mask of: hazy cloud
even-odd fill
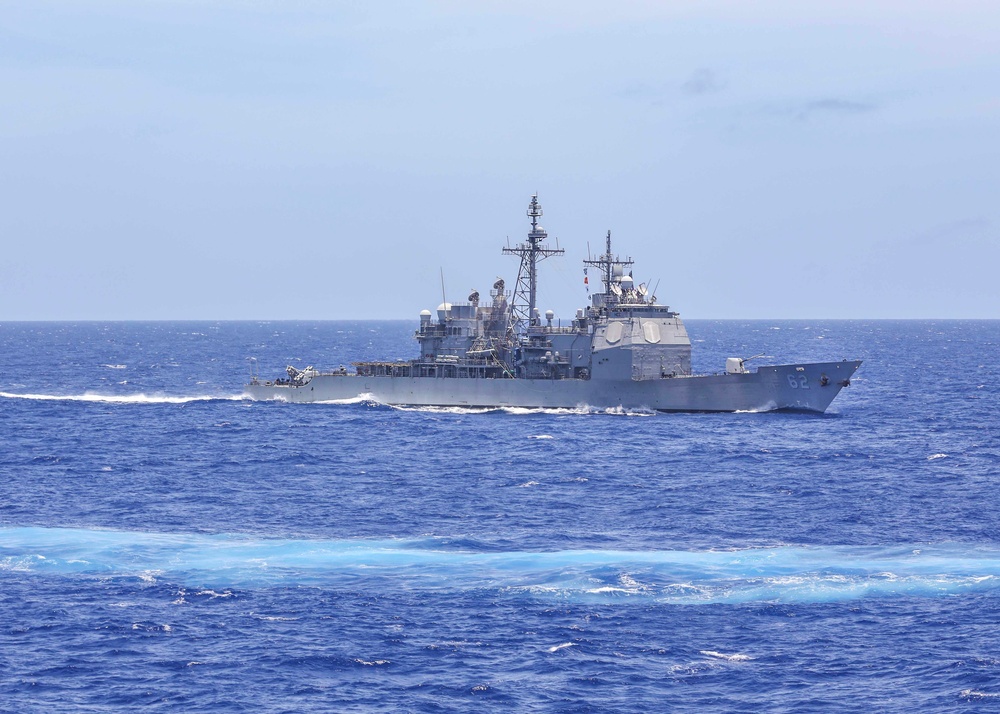
[[[873,103],[832,98],[808,102],[801,106],[796,113],[796,117],[802,121],[814,115],[820,114],[839,115],[853,115],[869,113],[875,111],[878,107]]]
[[[719,91],[724,88],[724,84],[713,70],[706,68],[701,68],[696,70],[687,81],[682,84],[682,91],[686,94],[693,96],[702,95]]]
[[[617,91],[617,96],[629,99],[648,99],[660,93],[647,84],[635,83],[628,85]]]
[[[995,243],[995,236],[996,232],[992,223],[987,217],[974,217],[954,221],[933,227],[918,235],[905,240],[907,247],[932,250],[946,250],[961,245],[980,246],[988,242]]]

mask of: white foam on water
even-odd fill
[[[91,393],[85,393],[81,395],[20,394],[16,393],[0,392],[1,398],[49,401],[107,403],[128,404],[180,404],[204,401],[240,401],[244,400],[244,395],[205,395],[187,396],[147,395],[143,393],[123,395],[106,395]]]
[[[949,455],[942,453],[937,453],[927,457],[927,460],[930,461],[936,460],[949,457],[947,456]]]
[[[430,644],[427,648],[434,650],[447,648],[452,649],[458,649],[468,647],[482,647],[482,641],[456,640],[449,640]]]
[[[758,407],[745,410],[738,410],[734,413],[741,414],[750,414],[765,413],[776,410],[778,406],[776,402],[772,400]]]
[[[444,406],[422,405],[388,405],[395,409],[401,411],[469,415],[492,414],[500,412],[508,414],[521,416],[546,414],[547,415],[581,415],[593,413],[588,407],[568,408],[522,407],[504,406],[490,406],[486,407],[480,406]]]
[[[405,405],[388,405],[392,408],[401,411],[438,413],[468,415],[491,414],[499,412],[519,416],[551,415],[556,416],[586,416],[597,415],[638,416],[643,417],[656,415],[657,411],[649,409],[626,409],[622,407],[598,408],[587,405],[582,405],[574,407],[531,407],[509,406],[473,407],[459,406]],[[530,438],[553,438],[544,435]]]
[[[652,602],[660,605],[765,602],[808,603],[887,597],[939,597],[971,592],[1000,597],[1000,548],[989,549],[966,544],[866,547],[779,546],[717,551],[640,550],[482,551],[456,548],[439,539],[389,540],[352,539],[336,540],[261,539],[245,536],[9,527],[0,529],[0,572],[24,572],[65,577],[136,578],[146,583],[175,582],[182,586],[177,603],[183,603],[188,592],[211,598],[234,598],[233,587],[355,584],[359,578],[396,587],[462,590],[489,588],[513,596],[568,599],[596,598],[619,602]]]
[[[960,697],[975,700],[1000,698],[1000,693],[991,693],[968,689],[960,691]]]
[[[551,647],[547,650],[550,654],[558,651],[564,649],[576,646],[576,643],[570,642],[560,644]]]
[[[385,407],[404,412],[421,412],[437,414],[472,415],[492,414],[500,412],[512,415],[524,416],[543,415],[566,416],[589,415],[606,415],[636,417],[654,416],[658,414],[656,410],[645,408],[624,408],[620,406],[605,408],[583,404],[573,407],[532,407],[510,406],[460,406],[388,404],[377,399],[369,392],[357,396],[340,399],[318,400],[310,403],[317,404],[348,405],[365,404]],[[276,393],[266,399],[255,399],[255,401],[270,401],[291,402],[286,396]],[[528,438],[554,438],[549,435],[541,435]],[[254,399],[249,395],[244,394],[242,398]]]
[[[627,573],[623,573],[618,576],[619,581],[623,587],[637,592],[646,589],[646,587]]]
[[[591,588],[584,591],[589,594],[626,594],[630,595],[638,593],[636,589],[612,586],[603,586],[601,587]]]
[[[339,399],[321,400],[317,400],[314,404],[339,405],[348,405],[363,404],[382,405],[369,393],[364,393],[356,396]],[[287,401],[286,399],[276,397],[274,400]]]
[[[517,415],[536,415],[540,414],[553,415],[585,415],[593,412],[588,406],[568,407],[555,407],[551,408],[541,407],[529,407],[505,406],[500,409],[508,414]]]
[[[741,662],[754,660],[755,658],[749,655],[739,653],[729,654],[708,650],[703,650],[699,653],[706,656],[731,662]]]
[[[636,417],[648,417],[658,415],[655,410],[647,408],[626,408],[618,405],[617,407],[605,408],[604,409],[590,408],[590,413],[619,416]]]
[[[492,413],[500,410],[494,407],[474,407],[452,406],[412,405],[383,405],[388,406],[394,410],[406,412],[419,412],[443,414],[468,415]]]

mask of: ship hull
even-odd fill
[[[373,376],[320,374],[302,386],[256,383],[245,386],[245,395],[256,400],[278,400],[296,403],[331,402],[365,398],[388,405],[487,408],[517,407],[534,408],[573,408],[585,406],[602,409],[645,409],[669,412],[718,412],[786,410],[824,412],[860,365],[860,360],[792,365],[765,366],[748,373],[674,377],[650,380],[558,379],[497,379]]]

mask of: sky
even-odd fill
[[[525,240],[529,197],[537,191],[551,242],[567,252],[540,263],[539,307],[567,320],[587,302],[582,262],[612,232],[615,253],[635,259],[634,275],[686,318],[1000,318],[1000,4],[992,0],[845,0],[837,3],[652,0],[457,1],[133,0],[0,2],[0,320],[335,319],[414,319],[443,300],[461,302],[474,287],[485,295],[498,276],[514,285],[518,264],[500,248]]]

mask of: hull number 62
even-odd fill
[[[794,389],[809,389],[806,375],[802,374],[797,375],[795,374],[787,374],[787,380],[790,387]]]

